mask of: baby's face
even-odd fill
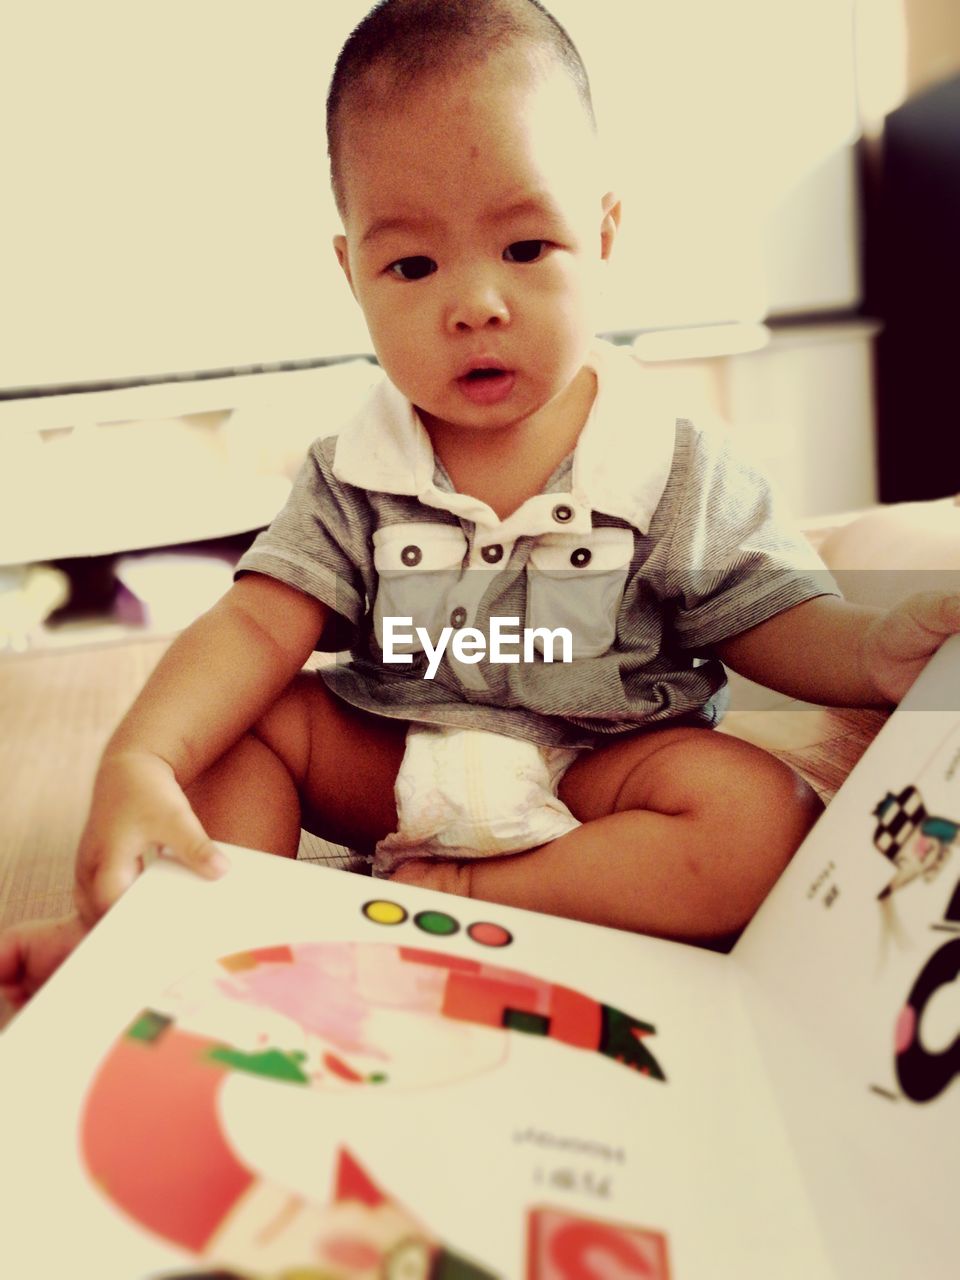
[[[561,70],[536,78],[515,53],[506,53],[453,78],[434,79],[404,97],[398,108],[356,112],[345,120],[341,155],[346,206],[345,233],[334,246],[365,316],[379,360],[395,385],[419,408],[426,422],[478,430],[511,427],[562,397],[580,371],[592,336],[595,291],[615,236],[620,208],[598,183],[594,139],[574,89]]]

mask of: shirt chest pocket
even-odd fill
[[[550,533],[539,538],[531,552],[527,567],[527,597],[526,624],[528,628],[567,629],[571,633],[573,658],[593,657],[608,651],[616,636],[617,621],[634,549],[634,534],[631,529],[602,527],[587,533]],[[543,640],[536,636],[533,643],[538,650],[543,651]]]
[[[374,564],[379,579],[374,609],[374,628],[378,643],[384,648],[383,618],[404,618],[412,621],[396,628],[398,633],[411,633],[411,642],[403,644],[393,640],[392,647],[395,653],[422,652],[423,646],[416,633],[416,627],[423,628],[435,644],[443,627],[451,624],[447,603],[461,577],[462,567],[467,551],[467,540],[460,527],[430,522],[412,522],[384,527],[373,532]]]

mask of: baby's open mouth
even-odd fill
[[[501,366],[485,365],[468,369],[456,379],[463,394],[472,402],[478,405],[489,405],[497,403],[509,396],[515,383],[515,372]]]

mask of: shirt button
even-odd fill
[[[481,548],[481,555],[485,562],[492,564],[498,563],[503,558],[503,547],[499,544],[491,544]]]
[[[422,550],[417,546],[412,544],[402,548],[400,559],[405,566],[412,567],[418,565],[422,559]]]
[[[574,550],[570,556],[570,563],[577,568],[582,568],[587,566],[590,562],[592,558],[591,550],[581,547]]]
[[[450,623],[455,628],[461,628],[466,621],[467,616],[466,609],[462,607],[457,607],[452,612],[450,616]]]
[[[552,516],[555,521],[563,524],[567,523],[573,518],[574,514],[573,508],[566,504],[557,504],[552,511]]]

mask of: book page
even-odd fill
[[[871,1276],[953,1276],[960,1239],[953,1201],[960,1174],[957,1143],[945,1140],[960,1123],[958,974],[960,965],[960,637],[944,645],[852,772],[733,951],[787,1123],[805,1165],[811,1191],[832,1246],[845,1260],[842,1274],[859,1274],[869,1260]]]
[[[726,956],[229,848],[233,867],[221,881],[208,882],[164,861],[147,871],[0,1039],[3,1204],[8,1207],[0,1247],[3,1274],[39,1277],[75,1273],[77,1258],[96,1258],[98,1280],[205,1275],[364,1277],[730,1277],[817,1277],[830,1275]]]

